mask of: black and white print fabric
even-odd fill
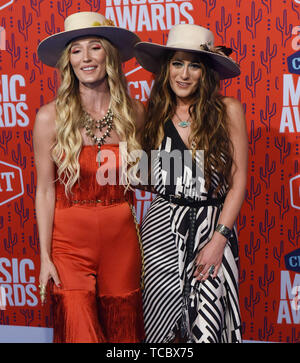
[[[190,206],[182,206],[169,202],[159,194],[165,193],[183,196],[198,201],[212,197],[213,189],[208,193],[204,188],[203,174],[195,169],[200,164],[187,162],[186,152],[190,152],[184,144],[171,120],[165,124],[165,136],[160,146],[154,163],[153,170],[156,180],[155,188],[157,195],[153,201],[142,223],[141,232],[144,253],[145,287],[143,296],[146,337],[146,342],[152,343],[171,342],[178,332],[190,342],[241,342],[241,324],[238,294],[238,243],[235,229],[232,237],[228,241],[224,251],[223,262],[216,279],[209,278],[204,282],[199,282],[193,277],[195,259],[198,253],[210,240],[216,227],[221,210],[221,206],[205,206],[197,208],[192,260],[187,265],[186,260],[190,221]],[[164,154],[173,152],[180,149],[182,163],[181,172],[176,174],[174,165],[162,162]],[[187,277],[190,287],[188,299],[183,299],[183,289]],[[213,184],[217,181],[216,175]]]

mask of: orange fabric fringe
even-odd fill
[[[93,292],[80,290],[63,290],[52,295],[53,303],[54,327],[54,343],[134,343],[141,342],[144,338],[144,332],[141,297],[141,291],[139,289],[122,296],[102,296],[97,298]]]

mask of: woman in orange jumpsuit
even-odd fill
[[[139,40],[135,33],[116,27],[102,15],[94,12],[83,12],[71,15],[65,19],[65,31],[50,36],[40,43],[37,53],[44,64],[60,69],[61,83],[55,100],[41,107],[37,115],[34,127],[34,146],[37,175],[36,207],[39,232],[41,260],[40,279],[41,299],[45,298],[47,282],[52,279],[54,342],[142,342],[144,335],[141,296],[141,253],[132,204],[133,198],[127,171],[135,165],[126,166],[123,161],[131,150],[139,149],[138,137],[143,125],[144,112],[142,106],[128,96],[125,78],[120,63],[133,57],[133,46]],[[127,152],[119,147],[120,140],[127,142]]]

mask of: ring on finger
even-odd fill
[[[39,285],[40,291],[40,295],[43,296],[41,295],[46,295],[46,285],[41,284]]]
[[[197,269],[199,273],[204,269],[204,265],[200,264],[197,266]]]
[[[211,275],[214,273],[215,269],[215,265],[211,265],[208,272],[210,276]]]
[[[200,272],[199,275],[201,277],[205,276],[204,275],[204,274]]]
[[[40,296],[42,304],[44,304],[46,300],[46,294],[47,296],[46,289],[46,285],[41,284],[39,285],[40,291]]]

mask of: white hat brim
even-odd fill
[[[230,57],[212,52],[207,51],[203,50],[197,49],[170,47],[154,43],[146,42],[138,42],[134,48],[135,56],[140,65],[147,70],[153,73],[158,73],[160,66],[160,61],[163,55],[167,51],[180,51],[198,53],[207,55],[211,61],[210,66],[214,69],[219,73],[220,79],[232,78],[240,75],[240,68]]]
[[[77,38],[87,36],[96,36],[105,38],[111,42],[119,51],[122,62],[124,62],[134,57],[134,45],[141,40],[136,34],[126,29],[113,26],[94,26],[85,28],[61,32],[48,37],[39,44],[37,52],[40,60],[45,64],[52,67],[56,67],[58,61],[63,51],[69,42]]]

